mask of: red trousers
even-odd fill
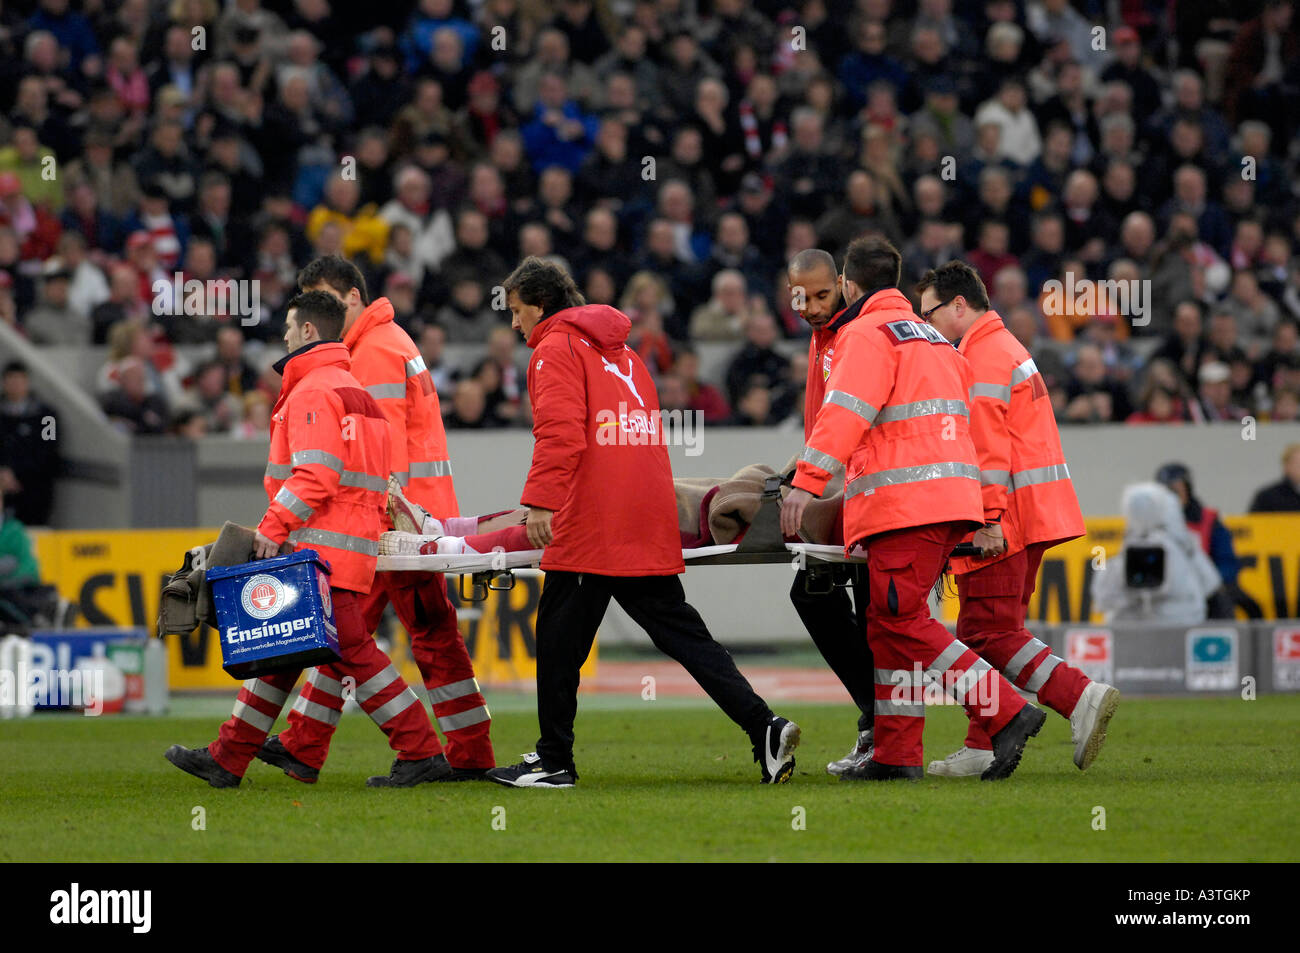
[[[1035,590],[1037,573],[1047,546],[1035,543],[1023,550],[982,568],[956,576],[961,607],[956,630],[958,638],[1001,672],[1018,687],[1037,694],[1042,703],[1068,718],[1090,680],[1079,670],[1068,665],[1024,627],[1030,598]],[[972,719],[965,744],[968,748],[988,750],[992,747],[986,732]]]
[[[960,542],[966,531],[962,524],[932,524],[879,534],[867,540],[870,597],[865,630],[875,663],[874,761],[889,765],[919,766],[923,763],[924,693],[926,683],[937,683],[963,706],[974,723],[979,723],[990,736],[1000,731],[1026,704],[1009,683],[930,615],[927,596],[939,578],[951,549]]]
[[[446,755],[449,763],[456,768],[489,768],[496,765],[489,736],[490,715],[476,679],[470,656],[457,626],[455,610],[447,595],[445,579],[441,573],[378,573],[369,595],[361,596],[364,631],[373,633],[389,600],[410,636],[412,653],[428,692],[437,724],[447,739]],[[289,727],[279,735],[282,743],[298,759],[318,768],[323,763],[337,720],[330,722],[309,718],[295,706],[289,717]],[[359,686],[356,700],[365,707]],[[309,681],[303,697],[313,688]]]
[[[341,661],[311,670],[306,687],[295,704],[289,720],[327,727],[322,744],[297,750],[294,755],[315,768],[324,763],[330,737],[343,708],[342,687],[349,679],[361,708],[382,728],[399,759],[418,760],[436,755],[443,750],[420,701],[372,639],[363,620],[360,594],[332,587],[331,592],[339,638]],[[210,753],[223,768],[240,777],[264,742],[301,672],[293,671],[247,680],[241,688],[231,717],[220,727],[218,739],[209,746]]]

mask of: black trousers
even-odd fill
[[[679,576],[618,577],[558,571],[546,572],[536,624],[538,713],[541,734],[536,750],[548,771],[573,767],[574,724],[581,667],[587,658],[611,598],[615,599],[634,621],[645,630],[657,648],[684,667],[728,717],[753,737],[760,733],[773,714],[738,669],[726,648],[714,641],[698,612],[686,602]]]
[[[875,693],[873,657],[865,636],[865,616],[869,595],[865,564],[839,564],[829,570],[835,583],[851,582],[853,590],[852,601],[846,588],[839,585],[827,592],[808,592],[805,587],[808,569],[797,572],[790,595],[792,602],[815,645],[833,672],[846,688],[860,711],[858,726],[861,732],[872,728],[874,721]],[[824,575],[818,582],[826,583]]]

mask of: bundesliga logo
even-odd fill
[[[277,615],[285,605],[285,595],[282,583],[274,577],[266,574],[252,576],[244,586],[241,593],[241,604],[246,613],[256,619],[265,620]]]

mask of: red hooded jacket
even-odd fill
[[[588,305],[558,311],[538,323],[527,343],[533,352],[528,371],[528,387],[533,409],[534,456],[521,499],[522,504],[554,511],[553,538],[541,561],[541,569],[619,576],[671,575],[684,572],[671,467],[664,439],[657,390],[643,362],[625,345],[631,322],[622,312],[605,305]]]

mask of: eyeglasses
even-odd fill
[[[922,312],[921,316],[924,320],[928,321],[935,312],[951,303],[955,300],[955,296],[927,310]]]

